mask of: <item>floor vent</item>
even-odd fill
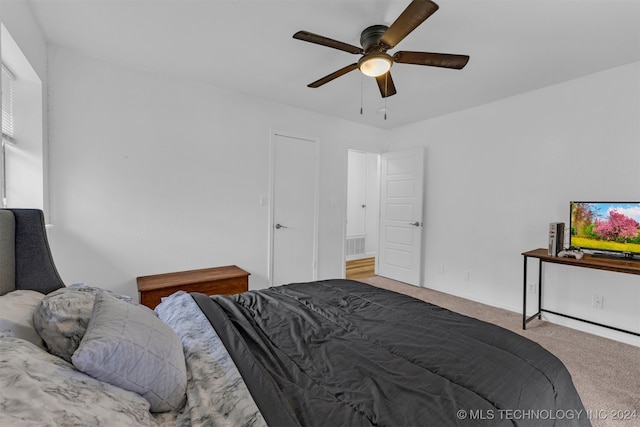
[[[361,255],[365,255],[365,236],[362,237],[348,237],[346,240],[346,256]]]

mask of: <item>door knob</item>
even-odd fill
[[[410,224],[410,225],[418,227],[421,226],[421,223],[416,221],[417,222],[411,223]]]
[[[282,225],[278,223],[275,226],[276,229],[287,228],[287,227]]]

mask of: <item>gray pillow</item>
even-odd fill
[[[45,296],[33,314],[33,326],[45,343],[49,352],[71,363],[71,356],[77,348],[84,334],[92,314],[95,296],[102,289],[82,284],[76,284],[57,290]],[[131,297],[122,295],[112,294],[116,297],[134,304]]]
[[[181,407],[185,399],[187,377],[183,349],[180,339],[174,331],[150,312],[136,306],[117,299],[105,292],[96,294],[93,312],[85,334],[78,348],[72,357],[72,362],[76,368],[97,379],[139,394],[149,401],[152,412],[175,411]]]

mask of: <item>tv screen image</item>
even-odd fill
[[[630,255],[640,255],[640,202],[570,202],[570,246],[598,252],[609,252]]]

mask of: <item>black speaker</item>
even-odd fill
[[[564,229],[565,225],[561,222],[555,222],[549,224],[549,236],[548,255],[557,256],[559,252],[563,250],[564,234]]]

